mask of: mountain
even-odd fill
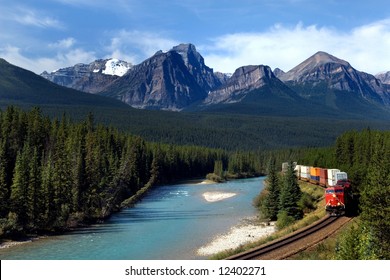
[[[286,73],[278,73],[279,78],[294,89],[301,95],[309,98],[315,96],[324,95],[324,91],[344,92],[353,93],[348,96],[352,98],[359,97],[363,101],[371,103],[375,105],[390,105],[390,96],[386,87],[376,78],[372,75],[356,70],[347,62],[324,52],[318,52],[303,62]],[[337,107],[333,101],[333,107]]]
[[[195,79],[201,88],[207,92],[221,85],[221,78],[223,81],[223,77],[219,76],[219,77],[215,75],[212,69],[205,65],[204,58],[197,51],[193,44],[181,44],[174,47],[170,50],[180,54],[184,62],[190,73]]]
[[[44,78],[32,72],[13,65],[0,58],[0,106],[3,107],[13,104],[24,107],[39,106],[48,106],[54,108],[58,106],[72,106],[76,107],[98,108],[102,107],[109,108],[128,108],[130,107],[116,100],[79,91],[61,86],[51,82]]]
[[[92,112],[96,123],[112,126],[135,135],[141,136],[146,140],[158,143],[169,143],[179,145],[195,145],[232,150],[256,150],[275,149],[308,146],[320,146],[332,144],[338,135],[347,130],[369,127],[373,129],[390,129],[389,120],[352,119],[346,120],[343,114],[339,119],[331,118],[318,118],[312,113],[321,107],[315,106],[308,113],[307,109],[312,102],[303,99],[277,79],[272,78],[263,86],[246,93],[245,97],[239,102],[227,104],[221,103],[203,107],[196,112],[173,112],[154,110],[141,110],[135,109],[117,100],[97,95],[85,93],[57,85],[38,75],[8,63],[0,58],[0,110],[10,105],[15,105],[24,109],[39,106],[44,114],[50,117],[60,118],[65,113],[74,121],[84,121],[87,115]],[[173,56],[171,59],[183,61],[180,65],[186,69],[183,58],[176,52],[172,52],[161,57]]]
[[[214,75],[213,70],[205,65],[203,57],[197,52],[195,47],[191,44],[181,44],[166,52],[159,51],[153,56],[140,64],[135,66],[125,75],[112,83],[105,91],[100,94],[118,99],[136,108],[157,109],[178,111],[194,103],[206,98],[208,91],[217,86],[222,85],[220,79]]]
[[[237,69],[231,77],[223,85],[216,89],[210,92],[204,102],[206,104],[229,103],[233,103],[238,102],[244,98],[245,94],[255,89],[260,88],[266,84],[272,79],[276,78],[273,74],[270,68],[267,66],[258,65],[260,66],[244,66]]]
[[[380,73],[374,76],[377,78],[378,79],[384,84],[390,85],[390,71],[386,72]]]
[[[43,75],[54,82],[82,90],[117,99],[135,108],[158,110],[181,111],[224,111],[257,114],[268,114],[307,115],[326,116],[358,118],[372,117],[379,118],[389,115],[390,105],[390,85],[385,84],[372,75],[354,69],[348,62],[324,52],[318,52],[287,72],[277,68],[272,72],[268,66],[251,65],[238,68],[233,75],[215,73],[205,63],[203,58],[193,44],[181,44],[166,52],[161,51],[139,64],[131,67],[116,60],[99,60],[87,65],[80,64]],[[121,72],[110,71],[106,69],[116,69],[109,65],[120,66]]]
[[[204,101],[201,107],[203,111],[221,112],[233,114],[237,113],[249,115],[274,116],[291,116],[316,115],[329,116],[330,114],[322,108],[313,108],[312,104],[300,96],[276,77],[269,66],[259,65],[252,65],[238,68],[227,82],[218,88],[210,92],[208,96]]]
[[[45,71],[40,75],[43,77],[57,84],[78,90],[90,93],[97,93],[104,90],[114,81],[125,74],[132,66],[130,63],[116,59],[100,59],[88,64],[77,64],[74,66],[60,69],[49,73]]]

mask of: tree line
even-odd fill
[[[12,236],[43,232],[60,231],[85,223],[94,222],[107,217],[114,211],[120,209],[122,202],[146,188],[160,184],[174,182],[181,179],[200,177],[212,171],[216,159],[227,161],[228,153],[221,150],[192,146],[179,146],[147,142],[137,136],[130,135],[113,128],[96,125],[92,113],[82,122],[74,123],[65,115],[60,119],[53,119],[43,116],[39,108],[26,112],[14,107],[9,107],[0,114],[0,236]]]

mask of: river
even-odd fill
[[[253,199],[262,190],[264,177],[230,181],[222,184],[187,184],[160,186],[153,189],[135,207],[123,210],[115,214],[106,222],[59,236],[43,238],[24,244],[6,248],[0,249],[0,259],[36,259],[47,260],[51,259],[70,260],[115,260],[136,259],[140,260],[177,259],[204,259],[208,257],[196,255],[196,250],[212,240],[216,235],[227,232],[233,226],[239,224],[243,219],[257,215],[252,203]],[[220,201],[212,202],[207,202],[202,195],[206,192],[223,192],[236,193],[237,195]]]

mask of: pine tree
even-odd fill
[[[280,197],[280,190],[279,179],[276,171],[275,160],[276,159],[272,158],[269,164],[267,180],[267,195],[264,200],[261,209],[262,214],[266,217],[273,221],[277,220],[277,215],[279,211]]]
[[[7,169],[8,171],[8,163],[6,151],[6,145],[5,141],[0,141],[0,219],[5,217],[8,215],[9,207],[9,206],[7,202],[9,198],[10,194],[10,190],[7,178],[8,178]]]
[[[29,163],[29,171],[28,194],[28,212],[30,224],[29,228],[35,228],[33,229],[39,228],[44,224],[41,210],[42,211],[44,203],[43,198],[43,194],[41,180],[42,177],[41,172],[41,168],[38,155],[38,149],[36,146],[31,153],[31,157]]]
[[[13,183],[11,187],[11,211],[17,215],[17,221],[24,231],[26,229],[29,222],[29,213],[31,201],[29,201],[29,193],[28,189],[29,181],[29,169],[30,151],[30,147],[27,145],[25,145],[22,151],[18,153],[15,167],[13,179]]]
[[[42,211],[42,215],[45,222],[45,228],[51,229],[56,221],[57,215],[55,200],[55,190],[53,184],[53,161],[50,152],[45,161],[46,161],[42,168],[42,189],[44,196],[44,205]]]
[[[222,160],[216,160],[214,164],[214,169],[213,173],[221,178],[225,177],[223,175],[223,165]]]
[[[361,193],[361,207],[362,211],[361,215],[363,223],[369,229],[376,244],[375,248],[376,254],[380,259],[390,259],[390,204],[390,137],[386,137],[382,134],[378,134],[375,140],[374,152],[372,158],[372,162],[368,169],[367,178],[366,182]]]
[[[292,217],[297,220],[303,217],[303,211],[299,208],[298,203],[302,195],[302,193],[299,186],[297,177],[294,170],[294,166],[292,162],[290,162],[286,173],[284,176],[281,189],[280,196],[280,211],[286,211],[287,215]]]
[[[150,178],[149,182],[152,186],[153,185],[160,183],[162,170],[162,162],[163,160],[161,148],[162,147],[158,146],[157,147],[154,153],[153,154],[153,159],[151,165]]]

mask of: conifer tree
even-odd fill
[[[214,164],[214,169],[213,173],[221,178],[223,178],[223,165],[222,160],[216,160]]]
[[[372,158],[372,162],[368,169],[367,178],[361,193],[361,215],[363,223],[368,228],[371,235],[376,244],[375,249],[375,254],[381,259],[390,259],[390,218],[390,137],[386,137],[382,134],[377,134],[374,145],[374,152]]]
[[[30,203],[28,194],[29,176],[30,147],[27,145],[25,145],[22,151],[18,152],[14,173],[13,179],[13,183],[11,187],[11,209],[17,216],[17,220],[19,227],[20,225],[24,231],[26,229],[29,221],[29,215]]]
[[[9,198],[10,189],[9,188],[7,177],[8,177],[7,172],[8,167],[7,160],[6,148],[5,141],[0,141],[0,218],[3,218],[7,216],[9,210],[9,206],[7,202]]]
[[[286,173],[284,176],[281,188],[280,197],[280,202],[279,206],[281,211],[286,211],[287,215],[292,217],[297,220],[303,217],[303,211],[299,208],[298,203],[302,195],[298,182],[298,180],[294,170],[293,162],[289,162],[288,168]]]
[[[44,204],[43,199],[43,194],[41,180],[42,177],[41,172],[41,168],[38,155],[38,149],[36,146],[31,153],[31,157],[29,163],[29,171],[28,194],[28,213],[30,224],[30,228],[37,228],[41,227],[44,223],[41,214],[42,209]]]
[[[278,175],[276,169],[275,163],[275,159],[272,157],[269,164],[267,180],[267,195],[264,200],[262,204],[261,211],[264,216],[268,218],[272,221],[276,221],[279,210],[280,198],[280,188]]]

